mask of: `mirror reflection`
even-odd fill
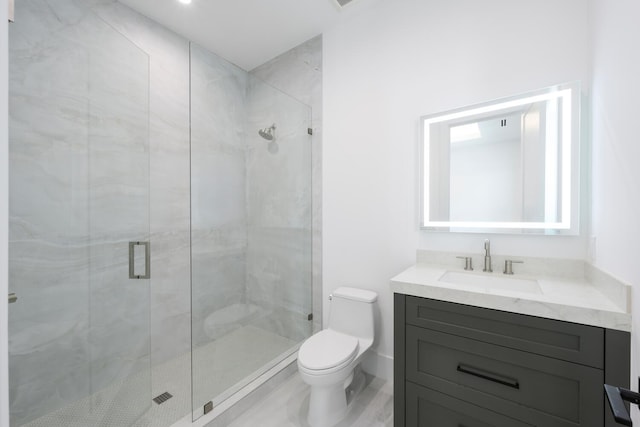
[[[423,117],[423,227],[456,231],[479,231],[538,232],[572,234],[577,233],[578,148],[579,88],[575,83],[552,87],[523,95],[430,116]]]

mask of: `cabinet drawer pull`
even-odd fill
[[[517,389],[519,389],[519,383],[517,380],[487,371],[467,365],[459,364],[457,367],[457,371],[474,376],[494,382]]]

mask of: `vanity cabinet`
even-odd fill
[[[528,426],[551,427],[614,427],[603,393],[603,383],[629,385],[630,334],[626,332],[417,297],[395,293],[395,368],[394,392],[395,427],[511,427]]]

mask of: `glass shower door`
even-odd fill
[[[106,24],[93,29],[91,42],[94,47],[89,54],[88,153],[89,263],[89,327],[90,371],[92,394],[92,408],[105,412],[94,425],[118,427],[131,425],[148,410],[151,404],[150,293],[150,214],[149,89],[149,56],[129,40]]]
[[[120,427],[133,425],[151,404],[148,254],[144,250],[149,239],[149,56],[91,12],[85,12],[80,20],[60,24],[69,14],[50,8],[40,9],[38,1],[24,0],[16,4],[18,19],[10,28],[9,134],[10,187],[9,286],[18,299],[9,306],[10,408],[11,426]]]
[[[236,393],[293,353],[312,330],[311,276],[311,137],[308,132],[311,122],[311,107],[255,78],[216,55],[191,44],[191,139],[192,355],[193,419],[198,418]]]

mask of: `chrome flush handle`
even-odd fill
[[[14,303],[18,300],[17,295],[14,293],[9,293],[8,296],[8,302],[9,304]]]

